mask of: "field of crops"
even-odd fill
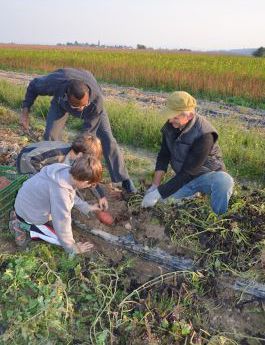
[[[113,50],[52,47],[8,46],[2,45],[0,49],[0,69],[11,69],[20,71],[44,73],[65,66],[88,69],[101,81],[150,89],[169,90],[186,90],[197,96],[215,99],[221,99],[238,104],[265,107],[265,59],[250,57],[244,57],[200,54],[190,53],[168,53],[156,51]]]

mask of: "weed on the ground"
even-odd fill
[[[200,287],[201,275],[194,273],[170,273],[155,278],[141,287],[136,287],[131,284],[126,287],[124,282],[129,281],[130,269],[128,261],[124,261],[113,267],[99,254],[92,257],[70,257],[57,248],[50,248],[45,245],[35,245],[28,251],[15,254],[1,254],[0,259],[1,282],[0,293],[1,312],[0,317],[0,343],[7,344],[67,344],[135,344],[134,340],[129,340],[132,333],[140,340],[150,342],[153,337],[163,339],[163,344],[172,344],[177,340],[182,340],[204,336],[209,334],[200,332],[198,326],[192,323],[197,298],[196,294],[202,294]]]

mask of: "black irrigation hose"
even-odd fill
[[[73,223],[81,229],[88,231],[92,235],[96,236],[112,244],[123,248],[133,253],[138,255],[142,258],[146,260],[155,262],[162,266],[167,270],[182,271],[184,270],[194,272],[196,271],[196,267],[191,259],[184,258],[177,256],[173,256],[158,248],[153,249],[142,245],[136,242],[132,234],[127,235],[123,236],[116,236],[108,233],[102,230],[97,229],[93,229],[89,230],[86,225],[77,220],[73,220]],[[259,299],[265,300],[265,285],[254,281],[240,280],[236,280],[233,285],[231,284],[226,286],[236,291],[240,291],[247,294],[254,296]]]
[[[265,285],[254,281],[237,280],[232,287],[234,290],[243,292],[256,297],[260,299],[265,299]]]
[[[135,254],[137,254],[143,259],[155,262],[162,266],[168,270],[176,270],[196,271],[192,259],[186,259],[181,257],[173,256],[158,248],[153,249],[142,245],[136,242],[131,234],[123,236],[116,236],[108,233],[102,230],[97,229],[93,229],[89,230],[87,228],[87,226],[76,220],[73,220],[74,224],[83,230],[88,230],[92,235],[99,237],[108,242],[112,244],[123,248]]]

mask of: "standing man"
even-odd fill
[[[46,127],[44,136],[44,140],[61,140],[63,130],[69,114],[83,119],[83,130],[98,137],[101,141],[104,156],[111,178],[112,182],[122,182],[123,189],[128,193],[135,193],[136,189],[131,179],[130,179],[118,146],[116,140],[113,136],[107,114],[103,106],[103,98],[101,90],[93,75],[88,71],[71,68],[58,69],[46,76],[34,78],[29,84],[22,107],[22,112],[20,122],[25,129],[29,130],[29,115],[30,109],[38,95],[45,95],[52,96],[51,104],[48,113],[46,121]]]
[[[219,215],[227,211],[229,200],[231,196],[234,182],[231,176],[225,171],[225,167],[222,159],[221,151],[217,142],[218,138],[218,134],[215,128],[209,123],[207,119],[197,114],[195,110],[196,106],[196,100],[189,94],[182,91],[172,93],[169,97],[164,113],[168,119],[162,129],[162,142],[160,152],[158,153],[154,177],[152,185],[147,191],[142,202],[142,207],[152,207],[161,199],[166,199],[170,197],[174,200],[178,200],[184,198],[189,197],[199,192],[209,195],[211,199],[211,206],[214,212]],[[162,179],[167,169],[169,161],[176,175],[166,183],[161,184]]]

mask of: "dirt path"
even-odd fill
[[[245,122],[247,126],[265,127],[265,110],[255,109],[239,106],[227,104],[221,101],[220,102],[216,102],[204,100],[198,100],[198,113],[205,116],[218,117],[236,117]],[[132,87],[125,87],[102,83],[101,86],[105,95],[107,100],[130,101],[135,101],[142,106],[157,109],[161,108],[164,104],[168,94],[164,92],[157,92],[145,91]],[[10,71],[4,71],[0,70],[0,78],[17,84],[26,85],[32,78],[37,76],[36,74],[32,75]]]

